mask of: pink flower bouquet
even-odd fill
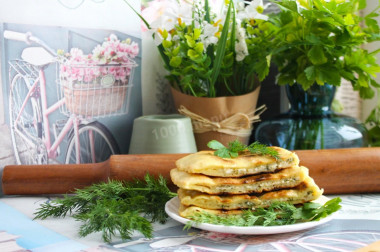
[[[121,85],[128,83],[128,77],[130,76],[132,69],[136,64],[132,59],[138,55],[139,51],[139,47],[137,43],[128,39],[121,41],[112,33],[101,45],[97,45],[92,51],[92,53],[85,55],[81,49],[76,48],[72,48],[69,53],[59,52],[61,64],[60,67],[60,74],[61,80],[65,80],[66,83],[77,84],[105,84],[101,82],[105,76],[112,80],[111,86],[114,83]]]

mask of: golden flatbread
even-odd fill
[[[295,153],[279,147],[269,147],[274,149],[278,152],[280,157],[278,160],[268,155],[260,155],[248,154],[240,155],[236,158],[222,158],[214,155],[214,151],[202,151],[188,155],[176,161],[176,165],[178,170],[190,173],[199,173],[211,176],[224,177],[238,177],[266,172],[273,172],[279,169],[299,165],[299,158]]]
[[[292,188],[268,192],[261,194],[250,194],[228,195],[212,195],[192,190],[180,189],[178,191],[178,196],[182,205],[187,206],[195,206],[207,209],[221,209],[225,210],[244,209],[266,208],[275,202],[286,202],[292,204],[298,204],[308,202],[317,199],[322,195],[323,191],[317,186],[312,178],[306,177],[305,181],[296,187]]]
[[[242,214],[243,211],[241,210],[224,210],[206,209],[194,206],[185,206],[181,204],[180,203],[179,211],[179,215],[182,217],[190,219],[190,217],[194,216],[196,213],[205,212],[216,215],[235,215]]]
[[[270,191],[285,188],[295,187],[305,180],[305,177],[308,176],[308,169],[305,167],[294,166],[292,167],[282,169],[275,173],[264,173],[236,178],[218,177],[212,177],[201,174],[188,173],[184,171],[180,171],[179,169],[172,169],[170,172],[171,179],[175,185],[183,189],[192,190],[203,192],[210,194],[217,194],[224,193],[233,194],[260,193],[264,191]]]

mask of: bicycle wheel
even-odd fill
[[[11,138],[15,157],[17,164],[42,164],[48,162],[46,148],[41,140],[42,132],[42,119],[40,111],[39,94],[38,92],[33,92],[28,97],[28,93],[31,87],[30,81],[25,77],[20,74],[14,76],[11,82],[11,86],[9,96],[9,115]],[[25,101],[25,106],[22,108]]]
[[[104,161],[108,159],[111,155],[120,153],[118,146],[114,138],[109,130],[102,124],[96,121],[88,124],[81,124],[78,129],[80,146],[80,163],[96,163]],[[67,151],[65,159],[65,163],[76,163],[75,134],[71,134],[69,138]]]

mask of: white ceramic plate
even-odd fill
[[[276,226],[254,226],[250,227],[232,226],[217,225],[213,224],[203,223],[193,226],[195,227],[204,230],[216,232],[236,234],[255,235],[259,235],[274,234],[292,232],[312,228],[323,224],[328,222],[332,219],[331,215],[318,221],[314,221],[302,223],[288,225]],[[180,202],[177,196],[168,201],[165,206],[165,210],[168,215],[175,220],[181,223],[185,224],[190,220],[179,216],[178,211]],[[317,202],[325,202],[328,200],[326,196],[321,196],[324,198],[319,198]]]

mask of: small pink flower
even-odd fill
[[[76,48],[72,48],[65,58],[67,59],[66,64],[62,64],[60,69],[61,75],[73,81],[84,82],[89,83],[97,80],[97,78],[108,74],[112,74],[116,80],[124,81],[131,73],[131,66],[109,66],[102,67],[96,65],[113,64],[126,64],[131,63],[132,59],[136,57],[139,52],[139,48],[137,42],[132,42],[128,39],[121,42],[114,34],[110,34],[101,45],[97,45],[93,50],[91,54],[84,55],[82,50]]]

